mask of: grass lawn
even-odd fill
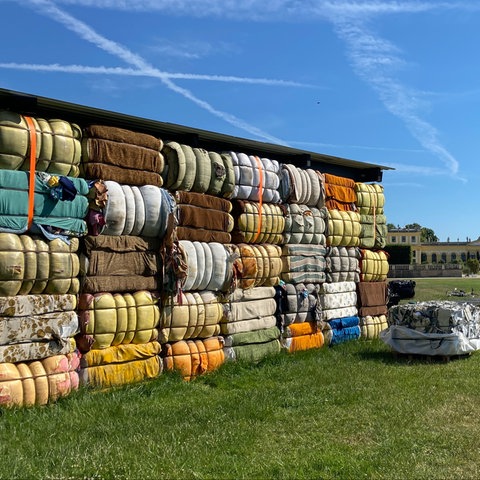
[[[224,365],[217,371],[187,383],[174,374],[163,374],[156,380],[107,391],[80,390],[54,404],[43,407],[1,410],[0,422],[1,479],[326,479],[475,479],[480,477],[480,417],[476,409],[480,401],[480,354],[448,362],[412,360],[396,357],[383,342],[358,340],[330,348],[290,354],[281,354],[254,365],[240,363]],[[452,287],[440,282],[424,288],[443,292]],[[422,280],[417,282],[416,297],[424,290]],[[480,279],[476,279],[475,291],[480,291]]]

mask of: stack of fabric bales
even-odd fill
[[[280,204],[279,185],[280,181],[279,174],[280,167],[279,162],[244,153],[231,151],[224,154],[231,157],[235,174],[235,185],[232,195],[234,226],[232,233],[232,249],[235,259],[234,267],[235,281],[225,303],[226,315],[221,324],[221,330],[225,343],[224,350],[226,359],[230,361],[238,360],[255,362],[268,355],[279,352],[281,348],[279,331],[276,324],[275,313],[276,307],[274,286],[278,283],[281,270],[281,244],[285,223],[285,212]]]
[[[78,257],[79,239],[87,230],[85,219],[87,212],[89,187],[86,181],[78,178],[81,144],[81,130],[77,125],[61,120],[48,120],[26,116],[7,111],[0,111],[0,363],[0,405],[15,406],[43,405],[68,394],[78,387],[78,355],[73,337],[78,332],[78,319],[75,311],[79,289],[79,261]]]
[[[159,293],[163,286],[162,275],[162,247],[171,230],[174,201],[170,193],[161,187],[163,183],[164,158],[162,153],[163,141],[153,136],[104,125],[90,125],[85,128],[82,155],[82,171],[94,187],[88,218],[89,234],[84,239],[81,257],[81,271],[82,281],[79,303],[80,332],[77,336],[77,344],[82,352],[80,378],[83,384],[105,387],[116,386],[158,376],[163,369],[159,357],[161,348],[158,338],[160,316]]]
[[[325,342],[320,324],[319,301],[321,285],[326,279],[325,268],[327,210],[324,205],[325,201],[324,179],[320,172],[310,169],[303,170],[291,164],[282,164],[281,189],[282,197],[287,209],[282,251],[283,268],[281,278],[282,282],[277,288],[277,297],[278,301],[277,316],[284,346],[289,352],[322,347]]]

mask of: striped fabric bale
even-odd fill
[[[93,179],[111,180],[121,184],[136,185],[154,185],[161,188],[163,182],[161,174],[164,168],[164,159],[161,153],[164,141],[151,135],[121,128],[104,125],[89,125],[83,130],[81,173],[84,178]]]
[[[131,344],[145,344],[158,339],[158,330],[160,318],[160,310],[158,304],[158,295],[148,291],[138,291],[132,294],[128,293],[123,294],[119,293],[112,294],[107,292],[95,294],[82,294],[79,298],[78,311],[80,331],[76,338],[78,347],[83,353],[92,349],[106,349],[112,346]]]
[[[325,206],[325,178],[320,172],[309,168],[305,169],[299,168],[292,164],[281,164],[280,185],[279,189],[283,203],[294,204],[300,204],[319,209]]]
[[[388,300],[388,289],[387,284],[384,280],[383,282],[357,282],[357,304],[359,316],[373,316],[386,315],[388,310],[387,306]]]
[[[79,178],[60,176],[36,171],[32,193],[30,196],[29,171],[0,170],[0,232],[21,234],[26,232],[35,233],[43,233],[56,236],[61,235],[69,237],[81,237],[87,233],[87,225],[85,218],[88,212],[89,202],[87,197],[90,189],[86,180]],[[33,200],[33,214],[30,219],[30,212],[31,200]]]
[[[0,405],[4,407],[28,407],[46,405],[66,396],[79,388],[79,356],[75,351],[66,355],[56,355],[30,362],[8,363],[0,363]]]
[[[388,328],[388,323],[386,315],[382,315],[374,316],[369,315],[367,316],[360,316],[359,322],[361,333],[361,340],[372,340],[380,338],[380,333]]]
[[[319,209],[314,207],[309,207],[305,205],[290,204],[286,206],[287,212],[285,220],[284,238],[283,243],[296,244],[317,244],[326,245],[325,229],[326,230],[327,209],[323,208]]]
[[[360,280],[363,282],[370,282],[374,281],[381,282],[386,281],[389,270],[388,253],[382,250],[374,251],[367,249],[360,249],[361,256],[360,263]]]
[[[30,171],[30,154],[33,153],[35,163],[34,170],[65,176],[78,177],[81,157],[81,150],[82,130],[77,124],[58,119],[45,119],[37,117],[29,117],[7,110],[0,110],[0,169]]]
[[[331,283],[350,281],[356,282],[360,282],[360,262],[361,254],[359,249],[355,247],[343,247],[327,247],[326,252],[326,282]]]
[[[281,341],[282,343],[282,347],[290,353],[316,348],[322,348],[325,342],[322,330],[317,322],[308,322],[295,323],[288,326],[282,333]]]
[[[282,258],[281,260],[282,251],[281,246],[269,244],[252,245],[244,243],[230,246],[236,257],[234,267],[237,277],[237,287],[244,289],[263,286],[276,286],[280,281],[280,277],[282,270]]]
[[[328,210],[326,245],[334,247],[334,246],[357,247],[360,242],[360,235],[361,231],[360,216],[358,212],[352,211],[345,211],[336,209]]]
[[[358,314],[356,284],[355,282],[337,282],[335,283],[323,283],[321,286],[320,302],[322,310],[321,313],[321,317],[324,322],[336,318],[355,316]]]
[[[280,332],[277,326],[253,331],[237,333],[225,336],[224,339],[225,344],[224,349],[225,357],[226,361],[240,361],[252,363],[256,363],[268,356],[280,353],[282,348],[280,340]]]
[[[160,290],[162,286],[162,259],[161,254],[162,240],[157,237],[147,237],[120,235],[103,235],[95,236],[89,235],[84,238],[82,251],[79,256],[80,262],[81,293],[120,292],[132,292],[138,290]]]
[[[333,346],[350,341],[358,340],[361,336],[361,332],[359,324],[359,317],[354,315],[340,318],[335,318],[328,321],[328,325],[327,330],[323,329],[325,337],[329,339],[329,346]]]
[[[104,349],[93,349],[83,354],[80,360],[79,380],[81,385],[97,388],[110,388],[140,382],[149,379],[157,378],[162,372],[162,363],[159,356],[161,349],[160,345],[156,340],[145,344],[125,344],[108,347]]]
[[[280,164],[275,160],[230,151],[228,152],[232,159],[235,176],[235,187],[231,197],[235,199],[249,200],[254,202],[269,203],[276,204],[281,202],[279,190],[280,182]]]
[[[162,152],[165,158],[165,168],[163,174],[164,186],[171,191],[179,190],[189,192],[205,193],[228,198],[232,195],[235,183],[233,163],[230,155],[213,152],[172,141],[167,141],[164,146]]]
[[[100,222],[104,225],[100,233],[106,235],[126,235],[163,238],[166,234],[175,203],[173,197],[165,189],[152,185],[135,186],[123,185],[113,181],[104,181],[107,192],[107,201],[100,214],[102,218],[98,218],[99,213],[95,212],[95,217],[89,220],[96,224]]]
[[[320,284],[307,283],[307,284],[300,283],[295,285],[293,284],[284,283],[276,288],[277,317],[279,326],[282,332],[287,327],[293,323],[316,322],[320,319],[320,308],[319,293],[321,290]]]
[[[325,184],[325,206],[330,210],[355,211],[357,198],[355,187],[355,181],[346,177],[329,174],[324,174]]]
[[[78,318],[75,309],[77,304],[76,295],[24,295],[0,297],[0,362],[23,362],[42,359],[51,356],[70,353],[74,348],[75,343],[73,339],[79,328]]]
[[[25,234],[20,235],[9,233],[0,233],[0,296],[9,296],[35,294],[75,294],[79,292],[80,284],[78,277],[80,269],[80,265],[78,256],[79,238],[71,238],[68,243],[59,238],[48,240],[43,237],[33,236]]]
[[[213,371],[219,368],[225,361],[225,357],[223,347],[223,338],[216,336],[204,339],[184,340],[163,345],[162,354],[163,363],[165,371],[178,371],[184,380],[189,381],[193,380],[197,377]]]
[[[184,291],[199,290],[207,290],[227,292],[231,288],[233,280],[233,265],[235,257],[227,246],[217,242],[192,242],[185,240],[181,240],[177,242],[178,250],[173,251],[173,255],[179,258],[173,261],[181,265],[181,269],[169,273],[169,276],[176,276],[181,288]],[[169,269],[175,267],[169,265]]]
[[[263,204],[240,200],[231,201],[233,205],[232,214],[235,221],[232,233],[232,242],[237,244],[242,243],[260,243],[279,244],[283,243],[283,234],[285,227],[285,211],[284,207],[274,204]]]
[[[192,339],[202,339],[220,335],[220,324],[225,314],[223,304],[219,295],[212,291],[203,291],[199,292],[180,292],[178,296],[170,295],[162,295],[159,340],[161,344]]]
[[[231,213],[232,205],[229,200],[210,195],[191,192],[177,191],[174,195],[176,204],[175,211],[176,224],[175,233],[177,240],[184,240],[210,242],[231,243],[231,237],[230,233],[233,229],[234,221]]]
[[[230,294],[224,305],[225,310],[225,314],[221,321],[220,326],[222,335],[232,335],[238,333],[260,330],[276,326],[276,320],[275,313],[277,307],[275,297],[275,287],[254,287],[256,288],[245,289],[237,288]]]
[[[291,244],[287,244],[282,247],[282,258],[283,264],[281,277],[284,282],[289,283],[321,283],[325,281],[326,277],[325,273],[326,261],[325,259],[326,247],[321,245]]]

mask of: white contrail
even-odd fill
[[[102,74],[132,76],[142,76],[147,77],[177,79],[211,81],[233,83],[258,84],[272,86],[296,87],[315,88],[314,86],[297,82],[284,80],[263,78],[242,77],[232,76],[174,73],[159,71],[148,71],[119,67],[104,67],[106,66],[95,67],[80,65],[39,64],[7,62],[5,63],[0,63],[0,68],[35,71],[89,74]]]
[[[90,42],[99,48],[113,55],[131,65],[147,73],[154,75],[158,75],[159,80],[168,88],[193,102],[198,106],[234,126],[272,143],[285,145],[285,142],[247,123],[231,114],[216,109],[207,102],[198,98],[188,90],[175,84],[160,71],[153,67],[140,56],[121,45],[104,37],[96,32],[90,27],[83,22],[73,17],[60,9],[49,0],[29,0],[28,4],[38,7],[38,11],[43,14],[62,24],[85,40]]]

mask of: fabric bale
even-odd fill
[[[326,245],[326,238],[325,233],[326,229],[327,209],[323,207],[320,209],[299,204],[290,204],[286,206],[287,212],[285,219],[285,225],[283,243],[296,244],[317,244]]]
[[[389,270],[389,263],[388,261],[389,257],[388,253],[382,250],[374,251],[367,249],[360,249],[361,256],[360,263],[360,280],[363,282],[369,282],[373,281],[382,282],[386,281]]]
[[[80,332],[76,337],[78,348],[83,352],[93,349],[105,349],[111,346],[131,344],[145,344],[158,339],[158,332],[160,317],[159,296],[156,292],[142,291],[137,291],[132,294],[128,293],[114,293],[82,294],[79,298],[78,311]]]
[[[387,282],[360,282],[355,285],[357,285],[357,301],[358,313],[360,317],[386,315],[387,313],[388,293]]]
[[[326,247],[322,245],[288,244],[282,246],[282,260],[283,264],[281,278],[285,283],[321,283],[325,281],[326,277],[325,273],[326,261],[325,259]]]
[[[311,207],[322,208],[325,204],[325,179],[323,174],[316,170],[299,168],[292,164],[281,164],[280,183],[279,191],[283,202],[290,204],[300,204]]]
[[[243,153],[230,151],[228,153],[232,159],[235,177],[235,186],[231,198],[276,204],[281,202],[279,190],[280,180],[280,165],[277,161]]]
[[[58,238],[51,240],[36,236],[30,236],[26,234],[19,235],[11,233],[0,233],[0,296],[9,296],[33,294],[75,294],[79,292],[79,281],[78,277],[80,268],[78,254],[79,238],[71,238],[68,243]]]
[[[40,360],[30,362],[8,363],[0,363],[0,406],[7,407],[28,407],[44,405],[52,403],[78,389],[79,383],[78,371],[79,367],[79,356],[75,351],[66,355],[56,355]]]
[[[369,184],[361,182],[356,182],[354,188],[356,195],[356,203],[357,209],[361,215],[372,215],[370,216],[384,215],[385,198],[383,185],[375,183]]]
[[[133,186],[120,184],[113,181],[104,181],[108,192],[108,196],[105,206],[101,212],[101,222],[104,226],[100,229],[100,233],[106,235],[124,235],[165,238],[173,213],[175,202],[171,194],[164,189],[153,185]],[[96,223],[100,221],[97,214],[91,223]],[[95,230],[91,228],[90,233]]]
[[[323,321],[330,321],[331,319],[355,316],[358,314],[356,284],[355,282],[337,282],[335,283],[323,283],[321,286],[320,299],[321,309],[321,317]]]
[[[226,300],[224,305],[225,313],[221,320],[220,326],[222,335],[229,335],[246,332],[260,330],[276,326],[276,320],[275,313],[277,307],[275,297],[275,287],[253,287],[255,288],[245,289],[238,288],[233,291]]]
[[[244,289],[263,286],[276,286],[280,281],[280,277],[282,270],[282,250],[280,246],[269,244],[262,244],[258,245],[243,243],[231,246],[235,256],[234,267],[234,271],[237,276],[237,287]]]
[[[260,243],[279,244],[283,243],[283,234],[285,227],[285,216],[286,212],[284,207],[276,204],[263,204],[241,200],[233,200],[232,214],[235,221],[232,233],[232,242],[237,244],[242,243]]]
[[[192,339],[202,339],[220,335],[220,323],[224,315],[224,308],[219,295],[212,291],[202,291],[200,292],[180,292],[177,296],[171,295],[163,295],[161,304],[160,331],[159,340],[161,344]]]
[[[350,341],[357,340],[360,338],[361,334],[360,325],[360,321],[359,317],[354,315],[355,316],[351,316],[339,318],[335,318],[328,321],[331,331],[331,337],[330,341],[329,346],[333,346]]]
[[[345,247],[339,246],[337,247],[327,247],[325,256],[326,260],[326,265],[325,269],[326,277],[326,282],[332,283],[348,281],[359,282],[360,280],[360,262],[361,254],[359,249],[355,247]]]
[[[327,246],[336,246],[355,247],[359,246],[361,229],[360,216],[358,212],[352,211],[347,211],[336,209],[330,209],[328,212],[327,228],[326,243]]]
[[[15,363],[42,359],[51,356],[70,353],[73,349],[73,338],[79,329],[78,318],[75,310],[76,304],[76,295],[20,295],[8,297],[0,297],[0,362]]]
[[[206,193],[213,195],[217,195],[224,198],[230,198],[235,187],[235,176],[232,158],[227,152],[221,153],[209,151],[209,155],[211,162],[211,169],[212,175],[209,187]]]
[[[81,169],[83,177],[89,179],[98,179],[114,181],[123,184],[140,186],[145,185],[154,185],[160,188],[163,184],[162,174],[164,167],[164,159],[161,153],[164,141],[151,135],[111,126],[94,124],[85,127],[82,142],[82,156]]]
[[[388,323],[386,315],[375,315],[373,316],[370,315],[361,317],[360,316],[359,323],[361,331],[361,340],[372,340],[380,338],[380,332],[388,328]]]
[[[380,249],[385,247],[388,232],[386,216],[378,214],[376,215],[372,215],[360,214],[360,221],[361,229],[359,237],[359,248]]]
[[[324,344],[324,337],[322,331],[317,322],[311,322],[307,321],[300,323],[294,323],[285,328],[282,334],[282,347],[290,353],[317,348],[322,348]]]
[[[325,205],[329,210],[352,211],[356,210],[357,195],[355,189],[355,181],[345,177],[329,174],[324,174],[325,182]]]
[[[183,240],[209,242],[230,243],[231,239],[230,233],[233,229],[234,221],[230,213],[232,209],[232,203],[228,200],[210,195],[193,192],[178,191],[174,193],[175,205],[175,214],[176,222],[175,235],[178,240]]]
[[[295,285],[282,283],[280,286],[275,287],[276,291],[277,317],[279,327],[283,333],[285,328],[294,323],[313,322],[317,322],[320,318],[320,308],[319,293],[321,289],[320,284],[307,283],[307,284],[300,283]]]
[[[88,202],[89,186],[85,179],[69,177],[52,177],[52,175],[40,172],[36,172],[32,196],[29,195],[29,172],[8,170],[0,170],[0,232],[21,234],[28,231],[47,234],[79,237],[87,234],[87,225],[84,219],[87,215],[88,209]],[[29,217],[29,198],[33,199],[33,215],[30,224]],[[64,195],[69,197],[64,199]]]
[[[231,288],[233,277],[233,269],[234,257],[226,246],[217,242],[192,242],[185,240],[181,240],[175,244],[179,247],[174,250],[170,250],[168,255],[171,260],[168,273],[170,277],[174,277],[176,281],[172,283],[180,283],[180,287],[183,291],[200,290],[209,290],[226,292]],[[175,265],[172,264],[182,265],[175,271],[174,269]]]
[[[189,381],[193,380],[197,377],[213,371],[219,368],[225,361],[225,357],[223,349],[223,337],[215,336],[206,339],[184,340],[163,345],[162,354],[163,363],[165,371],[178,371],[185,381]]]
[[[162,373],[162,365],[159,355],[161,348],[160,344],[156,341],[143,344],[125,344],[113,346],[103,349],[93,349],[82,355],[80,362],[79,379],[81,385],[97,388],[108,388],[120,386],[156,378]]]
[[[0,110],[0,169],[30,171],[30,152],[34,148],[35,170],[66,176],[79,177],[79,167],[81,156],[81,145],[82,133],[81,129],[77,124],[58,119],[45,119],[37,117],[30,117],[33,127],[34,144],[32,144],[30,128],[25,116],[8,110]]]
[[[87,235],[82,243],[83,248],[79,256],[81,288],[81,293],[120,292],[132,292],[138,290],[160,290],[163,284],[162,279],[163,260],[161,255],[162,241],[159,237],[153,237],[102,235],[97,236]]]
[[[229,361],[239,361],[251,363],[257,363],[265,357],[280,353],[282,348],[280,340],[280,331],[275,325],[273,327],[252,331],[237,333],[230,335],[224,337],[225,346],[224,347],[225,359]]]

